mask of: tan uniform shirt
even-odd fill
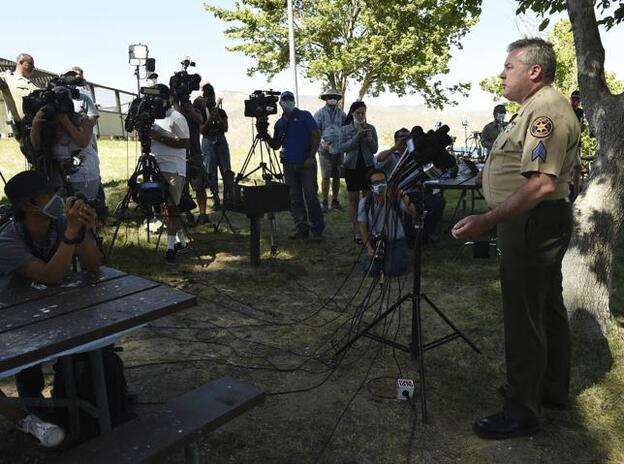
[[[22,102],[23,98],[38,88],[35,84],[31,82],[29,78],[7,71],[0,73],[0,86],[3,90],[3,96],[9,117],[15,122],[19,122],[24,118],[24,114]]]
[[[483,193],[488,204],[492,209],[504,202],[509,196],[522,187],[531,173],[538,172],[552,175],[557,178],[557,184],[554,192],[544,200],[567,199],[569,192],[568,186],[577,157],[577,144],[580,132],[578,121],[567,99],[559,92],[549,86],[545,86],[532,95],[521,107],[518,113],[512,117],[505,130],[495,141],[484,168],[483,177]]]

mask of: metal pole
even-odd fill
[[[294,91],[296,104],[299,104],[298,90],[297,71],[296,63],[295,46],[294,22],[293,5],[293,0],[287,0],[288,19],[289,35],[289,43],[290,65],[293,73],[294,83]]]

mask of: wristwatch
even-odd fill
[[[85,236],[84,229],[77,237],[73,239],[69,239],[63,234],[62,238],[62,242],[69,245],[74,245],[82,243],[84,239]]]

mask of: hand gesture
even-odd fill
[[[490,230],[493,226],[484,214],[479,215],[473,215],[463,218],[454,225],[451,231],[454,238],[458,239],[471,238],[475,238],[483,235]]]

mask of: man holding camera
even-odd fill
[[[504,407],[499,413],[474,421],[473,430],[479,437],[487,439],[503,439],[534,434],[540,430],[542,408],[564,408],[568,399],[570,376],[570,336],[567,313],[562,296],[562,275],[561,264],[570,240],[573,220],[571,206],[568,199],[568,184],[576,159],[576,149],[580,131],[578,121],[566,98],[550,86],[555,78],[556,58],[552,45],[540,39],[522,39],[510,44],[501,77],[506,99],[522,104],[519,111],[495,142],[485,165],[483,177],[483,193],[491,210],[485,214],[469,216],[459,221],[451,231],[455,238],[477,237],[497,226],[499,246],[501,250],[500,275],[503,304],[507,381],[498,391],[504,398]]]
[[[186,237],[180,226],[179,214],[177,207],[180,201],[185,182],[186,172],[187,154],[190,144],[190,134],[189,127],[185,118],[173,105],[180,105],[179,97],[173,93],[169,94],[169,88],[163,84],[157,84],[161,91],[170,95],[164,119],[155,120],[150,135],[152,140],[151,153],[155,157],[159,167],[168,185],[168,201],[165,207],[167,218],[167,247],[165,257],[166,264],[176,265],[176,252],[183,253],[190,250]]]
[[[314,118],[321,132],[321,141],[319,149],[319,159],[321,170],[321,177],[322,209],[323,213],[327,212],[329,207],[328,203],[330,180],[331,178],[332,194],[332,199],[331,208],[335,210],[342,211],[343,209],[339,202],[338,198],[340,187],[340,167],[343,161],[344,154],[336,152],[332,147],[338,146],[338,139],[340,135],[340,129],[346,117],[346,115],[342,109],[337,106],[339,101],[342,97],[340,93],[332,87],[319,97],[327,103],[315,113]]]
[[[275,150],[282,148],[285,182],[289,186],[290,202],[290,209],[295,225],[295,232],[290,238],[297,239],[308,238],[311,231],[314,240],[322,240],[322,235],[324,228],[324,220],[317,194],[318,189],[317,180],[316,155],[320,142],[320,131],[311,113],[296,108],[293,92],[285,91],[281,93],[279,103],[283,111],[282,117],[275,123],[273,137],[266,135],[265,140]]]
[[[22,102],[23,98],[28,95],[38,87],[29,79],[35,69],[33,57],[25,53],[20,53],[16,59],[16,66],[14,72],[6,71],[0,73],[0,91],[2,92],[10,124],[12,128],[15,139],[19,142],[23,152],[27,148],[24,148],[24,143],[25,130],[23,119],[24,119],[24,112]],[[25,143],[28,144],[28,139]]]
[[[92,271],[101,266],[102,256],[93,237],[96,218],[95,211],[83,200],[69,197],[65,201],[53,192],[53,188],[40,173],[33,171],[25,171],[16,175],[6,183],[4,190],[12,208],[15,217],[0,228],[0,291],[27,285],[33,282],[46,285],[55,285],[60,283],[70,269],[74,255],[78,257],[82,269]],[[44,380],[40,367],[36,366],[23,370],[15,376],[20,397],[39,398],[44,387]]]

